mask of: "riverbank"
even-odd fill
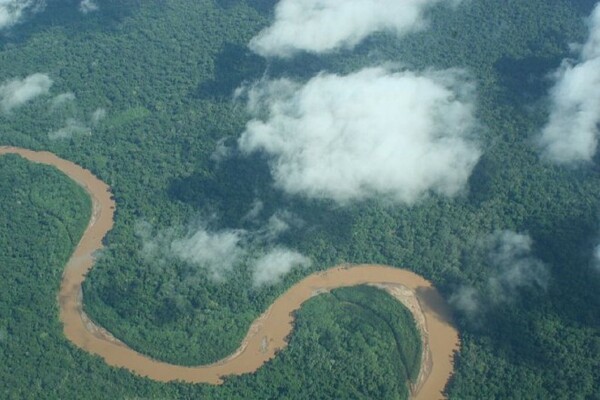
[[[103,248],[102,240],[113,225],[115,206],[109,187],[87,170],[69,161],[60,158],[49,152],[39,152],[13,147],[0,147],[0,154],[15,153],[33,162],[52,165],[64,173],[84,188],[92,198],[93,209],[89,224],[65,269],[58,298],[60,309],[60,316],[66,337],[76,345],[86,351],[100,356],[110,365],[126,368],[137,374],[161,381],[178,380],[193,383],[220,384],[225,376],[254,372],[285,347],[294,324],[294,311],[298,310],[305,301],[317,294],[341,287],[371,284],[387,290],[407,306],[415,318],[423,339],[424,354],[419,378],[411,390],[413,399],[443,399],[442,392],[453,371],[452,356],[459,348],[458,331],[453,327],[449,308],[431,283],[410,271],[386,266],[374,265],[340,266],[308,276],[294,285],[278,298],[251,326],[248,333],[239,348],[230,356],[213,364],[195,367],[178,366],[154,360],[135,351],[114,337],[106,330],[94,324],[83,311],[81,287],[87,273],[94,265],[93,253]]]

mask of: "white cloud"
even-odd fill
[[[53,140],[68,139],[74,136],[85,135],[91,135],[91,129],[79,120],[72,118],[68,118],[65,126],[55,131],[51,131],[48,135],[49,139]]]
[[[288,231],[293,227],[300,227],[305,223],[301,219],[291,212],[284,210],[279,210],[272,215],[268,220],[265,226],[257,232],[257,236],[264,242],[272,242],[278,238],[284,233]]]
[[[280,282],[282,278],[294,268],[299,267],[308,267],[311,263],[310,259],[295,251],[284,248],[275,248],[265,255],[255,260],[252,266],[253,270],[253,277],[254,285],[257,286],[272,284]]]
[[[499,303],[509,301],[513,298],[519,288],[534,286],[545,288],[548,278],[548,272],[544,264],[539,260],[531,256],[532,246],[532,240],[528,235],[520,234],[510,231],[502,231],[493,235],[488,239],[491,247],[490,254],[490,261],[496,272],[488,280],[489,295],[494,302]]]
[[[259,199],[254,199],[251,208],[242,219],[242,221],[252,221],[259,217],[264,208],[264,203]]]
[[[494,306],[509,303],[518,295],[523,288],[536,287],[545,289],[549,278],[549,273],[546,266],[538,259],[532,256],[532,240],[529,236],[507,230],[496,232],[488,236],[483,242],[484,247],[488,257],[490,272],[487,280],[480,290],[467,286],[460,287],[450,298],[450,302],[458,309],[468,315],[473,316],[482,310],[484,306]]]
[[[600,119],[600,5],[598,3],[588,21],[589,29],[589,38],[580,51],[579,60],[563,60],[562,65],[555,74],[556,82],[550,92],[551,106],[549,120],[543,130],[539,141],[545,156],[556,163],[569,163],[581,161],[591,161],[597,149]]]
[[[455,308],[459,310],[468,315],[474,315],[479,312],[481,304],[479,292],[475,288],[468,286],[460,286],[458,290],[451,295],[449,301]]]
[[[8,112],[17,107],[21,106],[27,102],[39,96],[48,94],[53,82],[47,74],[35,73],[23,79],[14,79],[7,81],[0,86],[0,105],[4,112]]]
[[[300,194],[313,198],[327,198],[343,203],[355,199],[384,196],[405,203],[413,203],[429,191],[449,196],[455,195],[462,190],[480,155],[478,147],[470,138],[475,125],[472,101],[472,87],[464,81],[456,71],[432,71],[420,74],[412,72],[393,72],[385,68],[370,68],[345,76],[321,73],[303,85],[284,79],[259,83],[248,91],[248,110],[255,118],[250,121],[239,141],[240,149],[247,153],[261,150],[271,155],[271,170],[277,185],[292,194]]]
[[[90,114],[88,122],[83,122],[77,117],[81,115],[75,104],[76,97],[72,92],[67,92],[58,95],[53,98],[51,104],[50,109],[53,113],[59,111],[64,115],[70,115],[70,118],[67,118],[64,126],[57,130],[49,132],[48,136],[51,140],[64,139],[68,139],[74,136],[91,135],[92,131],[91,127],[96,127],[101,120],[106,117],[106,110],[102,108],[98,108]]]
[[[97,4],[92,0],[82,0],[79,5],[79,11],[84,14],[87,14],[91,12],[97,11],[99,8]]]
[[[92,125],[97,125],[101,120],[105,118],[107,113],[105,109],[103,108],[97,108],[91,115],[91,121]]]
[[[270,217],[268,223],[267,228],[267,232],[269,237],[276,237],[289,229],[289,225],[287,221],[284,213],[278,213]]]
[[[45,6],[45,0],[0,0],[0,30],[9,28],[18,23],[24,18],[26,13],[29,12],[33,13],[41,11]]]
[[[228,272],[232,271],[235,266],[242,260],[246,252],[241,243],[245,231],[228,230],[219,232],[210,232],[204,229],[199,229],[192,234],[184,238],[172,240],[170,247],[170,251],[178,258],[184,261],[206,268],[214,279],[219,280],[223,279]]]
[[[288,57],[299,51],[318,53],[328,52],[340,48],[352,48],[368,36],[376,32],[389,31],[400,36],[422,28],[425,24],[423,13],[427,8],[445,0],[280,0],[275,9],[275,21],[250,41],[250,49],[263,56]]]
[[[600,245],[598,245],[594,248],[593,257],[593,265],[596,269],[600,271]]]
[[[210,157],[211,160],[219,163],[225,160],[230,157],[232,153],[232,148],[228,147],[226,142],[228,138],[225,137],[220,139],[217,143],[215,149]]]
[[[51,105],[51,110],[54,111],[59,108],[66,104],[66,103],[74,101],[76,98],[74,94],[70,92],[66,92],[55,96],[52,100]]]
[[[278,235],[290,227],[281,218],[292,218],[288,213],[275,213],[266,226],[255,231],[228,229],[216,231],[210,230],[203,223],[188,230],[187,234],[182,234],[182,228],[172,228],[153,234],[152,226],[145,222],[138,223],[135,228],[137,236],[142,239],[141,255],[146,262],[164,267],[169,260],[177,259],[206,271],[209,277],[215,281],[224,281],[237,266],[248,265],[252,271],[254,286],[276,283],[294,267],[300,267],[309,265],[310,261],[299,253],[281,246],[273,245]]]

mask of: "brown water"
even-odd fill
[[[427,366],[423,365],[420,376],[422,382],[412,393],[413,399],[434,400],[443,398],[442,392],[453,371],[452,354],[459,349],[458,332],[453,326],[447,304],[429,281],[407,270],[377,265],[338,266],[323,272],[313,274],[300,281],[283,294],[252,324],[246,337],[237,351],[230,356],[213,364],[194,367],[180,366],[154,360],[135,351],[92,322],[82,310],[81,287],[87,273],[94,265],[93,253],[103,248],[102,239],[112,227],[115,205],[108,186],[87,170],[69,161],[60,158],[49,152],[39,152],[13,147],[0,147],[0,154],[15,153],[33,162],[51,165],[57,168],[79,184],[90,194],[93,202],[93,213],[89,224],[65,269],[59,294],[60,318],[63,323],[66,337],[76,345],[86,351],[101,356],[109,365],[126,368],[142,376],[163,382],[177,380],[193,383],[221,384],[223,377],[254,372],[286,346],[286,339],[293,330],[293,312],[299,309],[304,302],[315,295],[335,288],[365,284],[395,285],[409,290],[417,300],[418,313],[409,307],[417,319],[424,316],[425,326],[422,331],[425,351],[429,351]]]

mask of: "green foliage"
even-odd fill
[[[413,375],[419,364],[398,364],[404,350],[408,359],[418,346],[401,349],[396,340],[406,338],[407,346],[418,337],[409,314],[399,303],[381,291],[365,287],[339,290],[309,301],[298,314],[298,325],[291,338],[290,346],[255,374],[230,378],[223,387],[200,385],[162,384],[137,377],[129,372],[109,367],[100,359],[75,348],[63,337],[56,298],[64,265],[86,226],[90,213],[90,201],[84,190],[52,168],[32,164],[15,156],[0,156],[0,254],[0,354],[0,396],[5,399],[158,398],[271,399],[280,398],[406,398],[405,371]],[[376,316],[369,307],[375,307],[381,316]]]
[[[297,314],[295,327],[288,350],[281,353],[264,368],[251,375],[240,378],[243,383],[253,381],[262,397],[270,399],[282,398],[305,399],[325,398],[386,399],[408,399],[408,391],[405,382],[416,377],[420,364],[420,338],[410,313],[392,297],[377,289],[365,286],[357,287],[336,289],[332,293],[318,296],[305,303]],[[238,385],[236,380],[227,381],[227,386]],[[303,374],[310,370],[310,375]]]
[[[451,398],[596,398],[600,392],[599,343],[600,315],[599,274],[590,266],[600,211],[600,176],[597,166],[568,169],[545,164],[537,156],[531,140],[546,120],[545,93],[552,82],[545,77],[570,53],[568,44],[585,41],[586,29],[582,21],[596,2],[588,0],[464,1],[457,8],[435,7],[429,16],[430,28],[400,39],[388,34],[376,34],[353,51],[342,51],[321,57],[305,55],[292,60],[264,62],[244,50],[247,42],[268,23],[274,1],[203,0],[98,2],[103,11],[83,16],[76,11],[76,1],[48,0],[48,8],[0,39],[0,81],[46,71],[53,79],[52,95],[71,91],[77,98],[71,108],[51,113],[49,97],[42,97],[8,114],[0,114],[0,143],[49,150],[87,167],[112,186],[118,206],[116,224],[107,239],[108,248],[84,285],[85,308],[94,319],[139,351],[160,359],[186,364],[214,361],[236,348],[251,322],[282,292],[307,273],[342,262],[375,262],[407,267],[431,279],[448,297],[459,284],[481,287],[491,273],[474,249],[479,239],[499,228],[529,233],[536,244],[535,253],[549,268],[552,276],[546,291],[530,292],[474,321],[458,314],[463,346],[449,393]],[[458,67],[465,69],[476,85],[481,147],[486,151],[471,178],[468,191],[454,199],[431,197],[411,207],[368,201],[341,208],[328,202],[291,198],[273,188],[265,160],[235,156],[227,162],[213,163],[209,158],[222,138],[234,143],[248,119],[243,107],[231,99],[231,91],[244,82],[259,78],[266,66],[270,77],[287,76],[301,81],[322,70],[345,73],[380,62],[396,62],[413,69]],[[2,301],[4,326],[27,320],[10,334],[28,341],[16,346],[3,345],[1,359],[13,359],[2,371],[3,390],[8,398],[76,397],[79,383],[90,388],[90,399],[110,386],[115,396],[242,398],[301,397],[312,378],[329,396],[391,398],[404,391],[396,382],[379,390],[367,384],[341,393],[343,383],[382,373],[370,360],[360,372],[348,368],[335,377],[325,377],[320,362],[333,350],[350,359],[345,340],[358,344],[363,359],[390,350],[396,334],[383,333],[367,346],[345,329],[366,321],[383,326],[352,307],[357,323],[341,317],[330,324],[309,311],[329,304],[338,311],[346,307],[331,295],[317,299],[299,314],[297,337],[307,337],[328,324],[329,339],[344,338],[330,348],[313,341],[314,356],[301,350],[309,345],[293,336],[290,348],[254,376],[232,379],[222,388],[158,385],[103,366],[102,362],[71,348],[62,338],[55,317],[55,296],[61,269],[85,222],[86,200],[62,178],[32,180],[39,168],[13,161],[2,161],[0,245],[9,249],[0,254],[20,254],[19,259],[5,259],[0,267],[7,269]],[[150,222],[156,231],[185,226],[199,216],[211,219],[211,228],[254,228],[282,208],[292,212],[305,222],[282,237],[281,242],[301,250],[315,261],[312,268],[292,273],[279,285],[252,288],[246,266],[223,284],[210,281],[204,271],[179,262],[161,263],[143,258],[143,241],[134,231],[140,221]],[[64,126],[67,118],[76,118],[91,127],[92,134],[52,141],[47,134]],[[264,212],[255,222],[241,220],[257,198],[264,202]],[[98,108],[105,108],[107,117],[93,127],[89,117]],[[34,314],[27,301],[43,289],[44,296]],[[34,265],[47,265],[32,275],[25,274]],[[38,360],[43,360],[47,373],[38,372]],[[17,199],[27,207],[12,209]],[[411,359],[410,347],[402,350]]]
[[[377,328],[384,332],[389,329],[393,335],[397,350],[392,352],[399,365],[399,375],[404,377],[405,381],[415,382],[419,372],[422,347],[422,342],[413,317],[407,309],[391,302],[386,298],[380,295],[379,290],[368,286],[353,288],[342,288],[333,291],[333,296],[338,300],[352,309],[360,308],[370,325]],[[374,336],[377,332],[371,332],[369,336]]]

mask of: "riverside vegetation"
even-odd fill
[[[434,9],[429,29],[399,40],[385,34],[376,35],[352,52],[274,62],[268,66],[271,75],[305,79],[324,69],[343,74],[371,64],[373,57],[400,62],[414,69],[460,67],[467,69],[477,83],[478,116],[486,149],[470,180],[468,194],[451,200],[433,196],[411,207],[367,201],[340,208],[327,202],[290,198],[274,189],[263,158],[235,156],[218,164],[209,159],[220,139],[238,137],[248,117],[230,98],[231,91],[244,82],[260,78],[268,65],[244,46],[268,22],[274,1],[97,1],[101,10],[82,18],[74,0],[48,1],[47,9],[0,39],[0,80],[46,71],[54,81],[52,93],[74,92],[76,100],[51,113],[44,97],[8,114],[0,114],[0,144],[48,150],[88,168],[113,188],[118,207],[115,226],[106,241],[107,248],[84,285],[85,312],[130,346],[157,359],[188,365],[215,361],[237,348],[249,325],[280,293],[307,274],[342,262],[387,264],[408,267],[430,280],[449,298],[462,283],[483,288],[489,275],[484,257],[473,249],[477,239],[493,231],[507,229],[529,233],[535,242],[534,253],[549,267],[551,278],[546,289],[531,289],[499,307],[489,307],[476,321],[457,313],[462,346],[448,394],[455,399],[508,398],[598,398],[600,377],[600,279],[590,264],[600,209],[600,175],[597,167],[569,169],[542,163],[530,143],[546,119],[544,97],[551,82],[545,78],[569,54],[568,43],[582,43],[587,35],[583,20],[596,2],[559,0],[469,1],[457,12]],[[344,305],[334,293],[315,298],[300,310],[289,348],[255,374],[229,379],[223,387],[155,383],[112,368],[70,346],[62,336],[55,303],[61,271],[89,216],[89,201],[77,186],[53,170],[6,155],[0,159],[0,242],[3,278],[0,299],[0,392],[3,398],[193,397],[228,398],[405,398],[407,390],[390,347],[394,336],[366,311]],[[279,239],[312,257],[312,267],[292,272],[280,285],[253,288],[246,268],[223,283],[214,283],[201,272],[181,262],[163,264],[143,257],[143,240],[135,231],[142,220],[158,231],[187,224],[199,215],[218,215],[211,223],[216,228],[253,228],[253,222],[241,222],[257,197],[263,200],[265,217],[284,206],[305,222]],[[104,108],[107,116],[91,128],[93,134],[52,141],[47,134],[64,126],[67,117],[87,121],[95,109]],[[369,300],[397,310],[395,300],[375,291]],[[412,328],[399,317],[407,341]],[[358,296],[360,289],[342,289],[347,296]]]
[[[271,304],[266,312],[253,322],[246,337],[235,352],[226,358],[208,365],[189,367],[162,362],[140,354],[117,340],[106,330],[94,324],[84,312],[81,293],[83,281],[96,262],[94,256],[103,250],[103,239],[112,228],[114,221],[115,204],[109,187],[88,171],[73,163],[46,152],[37,152],[20,148],[0,146],[0,155],[17,154],[29,161],[55,167],[83,188],[92,200],[92,213],[87,227],[63,271],[59,294],[59,315],[65,337],[73,344],[91,354],[98,355],[109,365],[128,369],[140,376],[163,382],[179,381],[190,383],[222,384],[224,378],[254,372],[284,349],[293,329],[295,314],[306,301],[321,293],[329,292],[335,289],[371,284],[389,292],[411,312],[419,331],[420,339],[404,338],[397,326],[398,321],[411,322],[404,318],[400,318],[386,309],[370,311],[376,315],[383,312],[381,318],[392,332],[398,349],[396,356],[404,371],[404,380],[411,383],[411,398],[428,399],[441,394],[452,373],[452,356],[459,348],[458,333],[452,325],[449,307],[428,281],[409,271],[393,267],[369,265],[336,267],[308,276],[297,283]],[[368,296],[362,296],[362,305],[367,306]]]
[[[411,314],[381,290],[365,286],[337,289],[308,301],[297,314],[296,328],[288,348],[254,374],[228,379],[224,386],[177,384],[162,384],[138,377],[123,369],[110,368],[98,357],[91,356],[76,348],[65,338],[58,317],[58,305],[55,301],[64,265],[87,224],[90,210],[89,197],[82,189],[53,168],[30,163],[15,156],[0,156],[0,183],[11,187],[13,191],[2,191],[0,220],[10,236],[2,236],[2,297],[0,347],[3,362],[0,373],[3,378],[1,392],[4,399],[70,398],[112,398],[155,397],[184,398],[202,396],[227,399],[276,398],[287,395],[296,398],[337,398],[383,396],[387,398],[406,398],[408,392],[404,382],[416,379],[421,351],[419,334],[415,329]],[[327,378],[332,374],[336,375],[335,381]]]

